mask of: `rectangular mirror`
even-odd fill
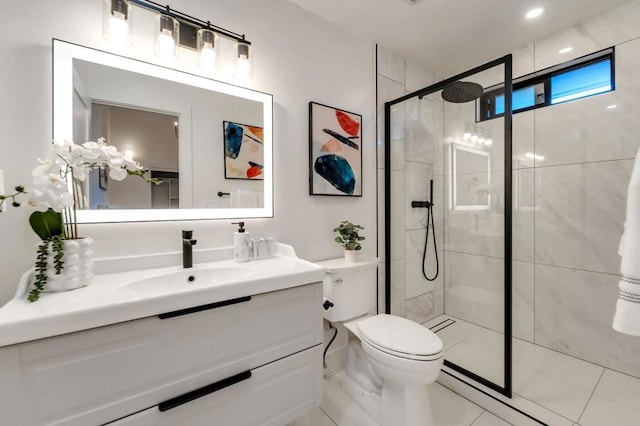
[[[273,217],[272,115],[273,105],[272,95],[54,39],[53,44],[53,104],[54,138],[58,140],[72,140],[79,143],[104,137],[109,144],[130,155],[164,183],[157,186],[135,179],[127,179],[121,182],[109,181],[107,172],[95,171],[83,185],[84,199],[77,216],[79,223]]]
[[[451,146],[451,180],[452,184],[451,197],[451,205],[453,210],[489,210],[491,203],[491,193],[493,188],[491,184],[491,165],[489,152],[463,145],[454,143]]]

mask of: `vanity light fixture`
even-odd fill
[[[214,71],[220,58],[219,47],[221,39],[230,40],[236,44],[235,75],[240,78],[251,76],[253,71],[253,62],[251,46],[251,42],[246,39],[244,34],[240,34],[212,24],[208,21],[202,20],[150,0],[103,0],[103,18],[104,38],[117,47],[131,46],[132,42],[131,37],[131,27],[132,5],[157,13],[155,53],[164,60],[177,59],[180,47],[199,51],[198,66],[205,71]]]

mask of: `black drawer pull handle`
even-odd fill
[[[238,298],[198,306],[159,314],[158,317],[161,319],[166,319],[186,315],[203,311],[222,307],[240,303],[247,302],[251,300],[251,296],[247,296]]]
[[[162,402],[158,405],[159,411],[164,412],[202,397],[243,381],[249,379],[252,375],[250,370],[225,379],[220,381],[186,393],[177,397]]]

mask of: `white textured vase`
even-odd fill
[[[74,240],[63,240],[64,247],[63,268],[60,274],[56,274],[56,270],[54,264],[54,253],[51,243],[49,243],[48,254],[47,279],[43,292],[57,292],[70,290],[86,286],[93,280],[93,240],[87,237]]]
[[[348,263],[353,263],[357,262],[357,251],[355,250],[344,250],[345,258],[345,262]]]

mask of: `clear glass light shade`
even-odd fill
[[[177,59],[178,55],[179,31],[179,22],[174,18],[170,16],[160,14],[157,17],[157,23],[156,32],[157,36],[156,41],[156,47],[155,52],[157,56],[164,60],[173,60]]]
[[[105,39],[113,45],[117,47],[127,47],[132,45],[131,36],[132,21],[131,16],[131,6],[128,0],[103,0],[103,34]]]
[[[236,45],[236,65],[235,74],[236,78],[247,78],[253,76],[253,57],[251,47],[249,43],[238,42]]]
[[[199,53],[198,66],[205,71],[212,71],[217,69],[217,62],[219,55],[219,41],[216,34],[211,30],[202,28],[197,31],[197,48]]]

